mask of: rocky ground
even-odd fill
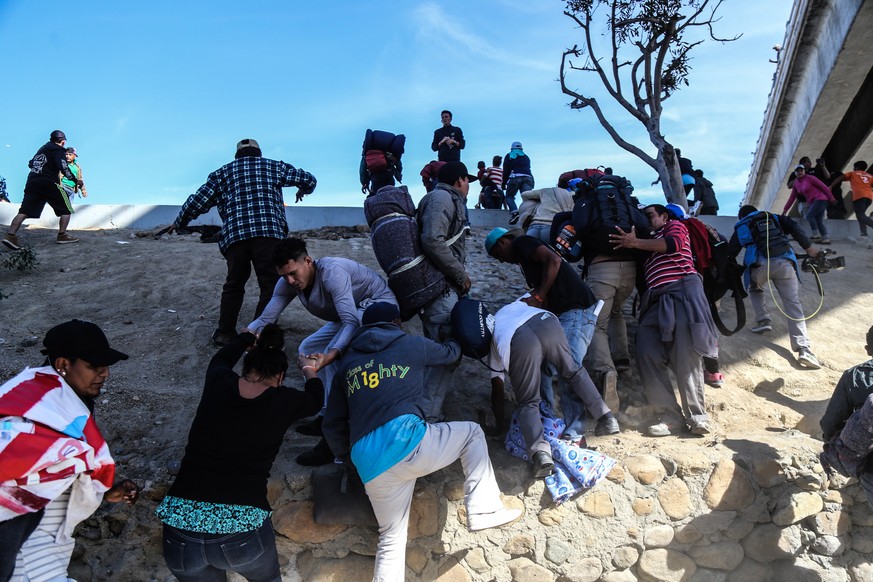
[[[496,438],[491,443],[492,460],[508,503],[525,506],[526,516],[512,528],[471,535],[464,527],[460,469],[456,466],[420,481],[414,506],[407,562],[415,578],[449,580],[870,580],[873,572],[865,557],[873,550],[873,516],[857,486],[842,481],[828,486],[817,465],[818,421],[841,371],[864,360],[864,335],[871,324],[873,251],[845,240],[832,246],[846,256],[848,268],[823,275],[824,303],[808,323],[814,351],[824,363],[821,371],[802,370],[791,356],[784,319],[774,316],[774,332],[760,337],[745,330],[721,341],[721,362],[727,381],[722,389],[707,389],[707,405],[718,428],[711,436],[651,438],[638,432],[647,420],[643,387],[634,372],[620,378],[622,435],[608,438],[589,437],[589,444],[621,461],[608,479],[577,499],[556,508],[522,462],[510,457]],[[207,363],[215,349],[210,343],[225,267],[216,245],[199,243],[199,236],[150,237],[123,230],[79,232],[80,244],[55,246],[52,231],[31,229],[21,232],[23,241],[33,246],[41,264],[28,273],[0,269],[0,314],[0,380],[9,378],[26,366],[40,365],[42,335],[54,324],[76,317],[95,321],[130,359],[115,366],[95,412],[119,465],[119,475],[137,480],[144,488],[143,500],[132,508],[106,506],[80,527],[71,575],[78,580],[172,580],[161,556],[160,526],[153,513],[179,465]],[[365,580],[371,575],[376,533],[373,529],[317,526],[311,522],[310,470],[296,465],[292,459],[316,440],[289,432],[269,486],[286,580]],[[487,230],[475,228],[468,242],[472,293],[497,308],[521,294],[524,285],[517,268],[490,260],[481,246]],[[490,388],[485,368],[468,359],[459,370],[457,388],[445,405],[448,418],[492,422],[487,409]],[[364,227],[306,232],[312,256],[347,256],[378,270]],[[294,303],[279,320],[290,332],[290,350],[320,323]],[[803,273],[802,302],[811,315],[820,301],[813,276]],[[241,320],[252,314],[256,289],[250,284]],[[417,320],[404,326],[411,333],[421,333]]]

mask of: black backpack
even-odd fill
[[[614,244],[610,242],[609,235],[617,233],[616,226],[629,233],[633,226],[637,227],[637,237],[647,238],[649,228],[647,220],[631,199],[632,186],[624,177],[603,174],[591,176],[577,186],[577,197],[573,212],[573,225],[587,257],[592,257],[603,254],[611,255],[616,254]]]
[[[362,148],[362,157],[360,167],[360,179],[362,186],[365,191],[373,179],[392,177],[398,181],[402,181],[402,165],[401,158],[404,152],[406,137],[402,134],[394,134],[386,131],[367,129]]]
[[[469,357],[480,360],[489,355],[494,327],[494,316],[490,314],[484,304],[480,301],[465,297],[461,297],[452,309],[450,320],[453,339],[460,344],[462,353]]]

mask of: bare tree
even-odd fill
[[[716,37],[712,28],[723,0],[566,0],[565,15],[575,21],[584,33],[584,47],[576,45],[564,51],[560,71],[560,82],[563,93],[572,97],[571,109],[591,108],[602,126],[619,146],[640,158],[657,172],[667,200],[688,207],[674,146],[668,142],[661,131],[661,118],[664,101],[683,85],[689,85],[689,51],[707,38],[721,42],[735,41],[741,35],[726,39]],[[611,97],[628,113],[645,127],[651,142],[657,149],[657,157],[653,157],[644,150],[623,138],[607,118],[596,99],[567,85],[567,71],[578,71],[595,74]],[[610,40],[611,54],[608,62],[598,55],[592,37],[599,34]],[[706,37],[692,42],[685,41],[685,33],[696,28],[703,29]],[[574,64],[573,59],[583,58],[583,65]]]

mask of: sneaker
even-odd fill
[[[706,435],[712,433],[712,427],[708,421],[701,421],[693,423],[690,432],[695,435]]]
[[[309,436],[323,436],[322,428],[323,416],[319,415],[311,422],[298,425],[295,429],[297,433]]]
[[[469,225],[465,225],[463,229],[466,237],[467,237],[471,236],[471,228]]]
[[[554,465],[551,454],[544,451],[538,451],[534,453],[532,460],[533,466],[533,477],[536,479],[543,478],[552,474],[554,467]]]
[[[319,466],[327,464],[334,461],[335,457],[324,438],[322,438],[317,445],[310,450],[298,455],[295,460],[299,465],[308,466]]]
[[[594,432],[595,436],[605,436],[620,433],[620,428],[618,422],[612,413],[607,413],[598,420]]]
[[[813,241],[821,241],[822,238],[820,234],[816,232],[810,236],[810,240]]]
[[[829,238],[825,237],[820,239],[820,244],[823,244],[821,245],[831,244],[832,242]]]
[[[491,513],[477,514],[468,514],[467,518],[468,528],[469,531],[478,531],[486,529],[508,525],[515,522],[523,516],[524,510],[520,508],[504,508]]]
[[[17,235],[7,233],[4,237],[1,243],[7,247],[12,250],[20,250],[21,247]]]
[[[650,436],[659,437],[668,436],[682,433],[687,429],[687,425],[683,422],[662,421],[656,424],[650,425],[647,429],[647,431]]]
[[[762,320],[757,322],[757,324],[751,328],[752,333],[761,334],[772,331],[772,326],[770,320]]]
[[[723,375],[719,372],[711,373],[707,371],[704,371],[704,380],[706,385],[716,388],[722,387],[724,380]]]
[[[620,400],[617,391],[617,385],[618,375],[616,371],[610,370],[603,375],[603,399],[608,408],[614,413],[619,412]]]
[[[797,356],[799,364],[804,368],[816,370],[821,368],[821,364],[815,355],[807,348],[801,348]]]
[[[56,244],[64,244],[75,243],[79,242],[79,239],[71,236],[65,232],[66,233],[59,233],[56,238]]]
[[[513,211],[510,216],[510,218],[508,222],[508,224],[513,225],[517,224],[519,220],[519,212],[517,211]]]

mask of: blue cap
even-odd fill
[[[679,204],[671,203],[664,206],[672,218],[683,220],[689,217],[683,208]]]
[[[498,240],[508,233],[508,231],[506,228],[498,227],[492,230],[487,236],[484,243],[485,248],[486,252],[490,255],[492,249]]]

